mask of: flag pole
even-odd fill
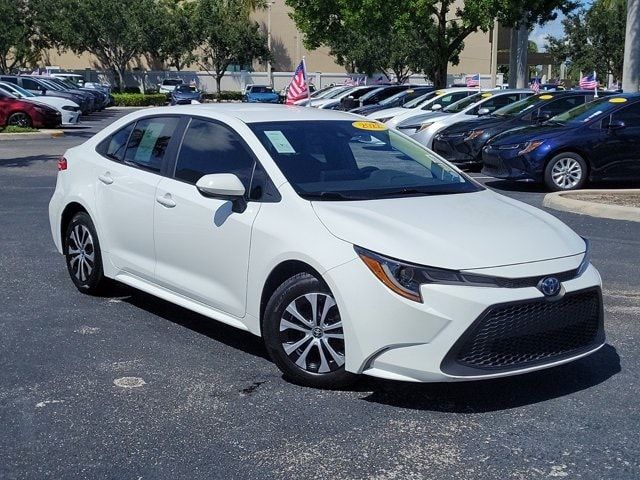
[[[598,98],[598,85],[597,80],[596,71],[594,71],[594,81],[595,85],[594,90],[595,90],[594,94],[594,98]]]
[[[306,60],[306,56],[303,56],[302,59],[303,68],[304,72],[305,83],[307,91],[307,96],[308,100],[307,107],[311,107],[310,86],[308,81],[307,72]]]

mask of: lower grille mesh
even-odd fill
[[[443,370],[461,374],[460,369],[500,370],[520,368],[536,364],[549,362],[587,350],[602,342],[604,337],[601,298],[599,289],[568,294],[560,300],[552,301],[545,299],[494,306],[488,309],[470,328],[456,344],[443,362]]]

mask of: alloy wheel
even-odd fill
[[[318,374],[333,372],[343,366],[345,361],[344,344],[344,334],[340,317],[335,301],[330,295],[323,293],[308,293],[297,298],[289,304],[281,316],[279,329],[281,345],[289,359],[300,368],[308,372]]]
[[[85,225],[79,224],[74,227],[69,236],[68,243],[68,252],[70,268],[76,278],[82,282],[86,282],[93,271],[95,264],[95,251],[93,238],[89,230]]]
[[[583,169],[580,163],[575,158],[560,158],[553,166],[551,172],[551,177],[555,185],[561,189],[565,190],[573,188],[580,183],[583,175]]]
[[[17,112],[10,116],[7,123],[11,126],[27,127],[31,127],[31,120],[29,116],[25,113],[21,112]]]

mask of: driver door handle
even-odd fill
[[[156,199],[158,203],[168,208],[172,208],[176,206],[176,202],[174,201],[169,193],[168,193],[163,196],[158,196]]]
[[[109,185],[113,183],[114,181],[112,177],[111,176],[110,172],[106,172],[105,174],[98,176],[98,179],[103,183],[107,185]]]

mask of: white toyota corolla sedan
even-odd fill
[[[486,189],[413,140],[383,125],[345,113],[300,107],[228,104],[184,106],[142,110],[125,116],[60,159],[56,189],[49,207],[51,229],[57,249],[65,256],[70,277],[81,292],[96,293],[116,280],[237,328],[262,336],[273,360],[289,379],[305,385],[330,388],[345,385],[359,373],[389,379],[423,382],[473,380],[518,374],[566,363],[597,351],[605,341],[600,275],[590,263],[587,242],[550,214]]]

